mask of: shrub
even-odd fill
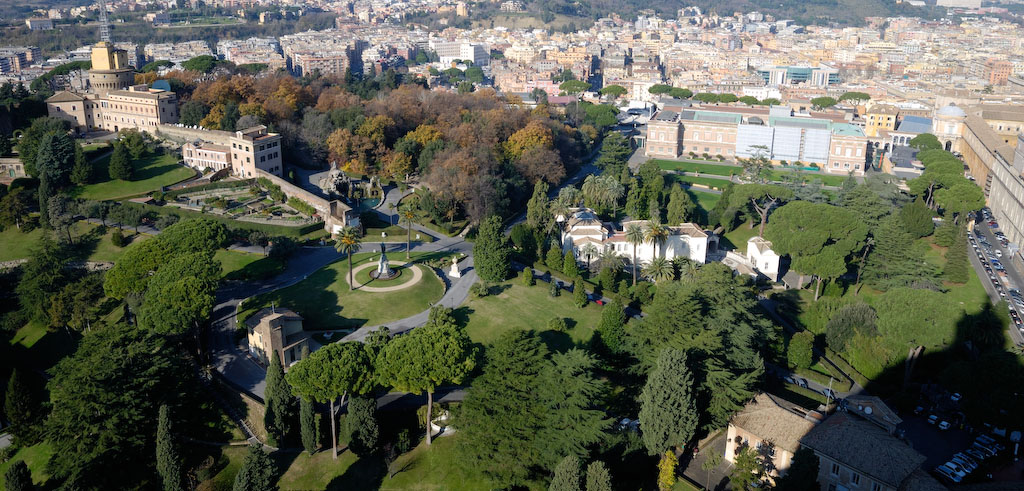
[[[586,293],[585,288],[581,282],[577,281],[574,285],[573,292],[573,299],[574,303],[578,308],[582,308],[586,306],[588,302],[588,299]]]
[[[313,216],[317,213],[316,209],[308,203],[298,198],[292,197],[287,200],[287,205],[302,213],[309,216]]]
[[[725,157],[720,154],[716,154],[715,157],[718,161],[723,162],[725,159]]]
[[[547,325],[548,329],[554,331],[563,332],[567,330],[567,324],[564,318],[560,317],[554,317],[549,320]]]
[[[549,291],[550,297],[556,297],[560,296],[560,289],[557,280],[552,279],[550,283]]]
[[[114,246],[119,247],[124,247],[125,243],[125,239],[121,230],[119,229],[115,229],[111,237],[111,241]]]
[[[533,274],[532,268],[528,267],[523,270],[521,275],[523,279],[523,285],[529,287],[535,285],[536,281]]]
[[[702,158],[706,160],[707,159],[710,157],[709,154],[705,152],[701,154]]]
[[[478,282],[471,286],[469,291],[471,295],[475,298],[481,298],[485,297],[489,295],[489,288],[482,283]]]

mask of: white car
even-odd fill
[[[941,421],[938,425],[939,430],[948,430],[951,426],[949,422],[945,421]]]
[[[967,473],[963,468],[956,464],[951,462],[947,462],[939,467],[945,468],[962,479],[962,478],[966,477]]]
[[[952,456],[951,461],[957,463],[962,467],[969,472],[971,472],[977,468],[977,463],[965,455],[961,453],[957,453]]]
[[[958,483],[962,480],[960,476],[957,475],[948,469],[943,466],[940,466],[934,469],[938,474],[950,481],[954,483]]]
[[[960,393],[956,392],[950,396],[951,400],[951,401],[956,402],[960,401],[962,397]]]
[[[1000,258],[1002,257],[1002,253],[1001,250],[997,249],[996,251],[995,249],[995,255]]]

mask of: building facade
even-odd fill
[[[291,310],[280,308],[264,308],[252,316],[246,322],[247,328],[247,337],[250,354],[265,366],[269,365],[275,351],[286,372],[291,365],[301,360],[301,355],[304,347],[309,349],[309,334],[303,330],[303,318]]]
[[[153,133],[160,124],[177,123],[179,116],[176,96],[173,92],[150,88],[145,85],[134,85],[134,71],[128,64],[127,51],[115,48],[110,42],[100,42],[92,48],[91,56],[93,68],[89,70],[89,92],[81,93],[60,90],[46,101],[48,115],[69,121],[76,132],[103,131],[117,132],[126,129],[134,129]]]
[[[215,130],[204,131],[202,140],[186,142],[182,147],[182,155],[184,163],[189,166],[200,170],[209,169],[216,171],[230,169],[232,175],[244,178],[258,177],[257,169],[279,177],[283,175],[281,152],[281,135],[268,132],[265,126],[259,125],[234,132]]]

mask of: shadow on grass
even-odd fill
[[[545,330],[538,333],[542,343],[543,341],[550,351],[562,353],[576,346],[574,342],[566,332],[553,330]],[[567,330],[572,328],[575,324],[575,320],[566,318]]]
[[[327,485],[326,489],[330,490],[379,489],[387,472],[387,467],[383,459],[379,456],[368,456],[359,459],[359,461],[349,466],[343,474],[335,478]]]

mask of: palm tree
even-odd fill
[[[598,250],[593,244],[588,242],[581,249],[581,253],[586,256],[587,262],[587,267],[588,271],[590,270],[591,260],[594,256],[598,254]]]
[[[628,243],[632,244],[633,248],[632,266],[633,282],[633,286],[636,286],[637,270],[637,259],[636,254],[637,246],[644,241],[644,232],[640,225],[632,222],[626,229],[625,235]]]
[[[678,256],[672,259],[673,266],[674,266],[678,269],[680,278],[681,280],[685,278],[693,278],[699,268],[699,266],[697,262],[685,257]]]
[[[661,257],[656,257],[644,267],[644,274],[653,280],[657,283],[674,278],[674,269],[672,263],[666,259]]]
[[[337,236],[335,247],[337,251],[346,254],[348,258],[350,291],[354,289],[354,285],[352,267],[352,256],[359,248],[361,244],[361,238],[355,228],[346,225]]]
[[[648,223],[644,235],[645,240],[654,246],[654,258],[658,257],[658,246],[660,245],[664,246],[669,234],[669,229],[655,220]]]
[[[412,221],[416,215],[414,211],[411,207],[405,206],[400,209],[399,214],[401,219],[405,221],[407,228],[407,239],[406,260],[410,260],[411,240],[411,229]]]
[[[598,262],[602,268],[607,267],[614,267],[617,265],[621,265],[621,259],[616,251],[612,248],[608,248],[601,252],[598,258]]]
[[[616,219],[618,200],[620,200],[625,193],[625,187],[614,177],[610,175],[602,176],[602,183],[605,188],[604,193],[605,196],[612,208],[612,219]]]

